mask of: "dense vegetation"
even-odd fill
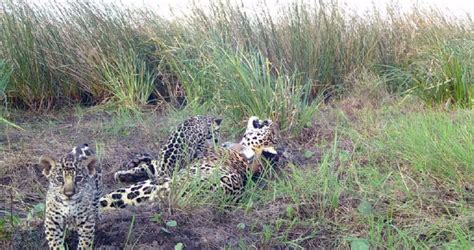
[[[265,8],[255,14],[246,13],[242,7],[220,3],[211,4],[211,10],[196,8],[186,18],[169,20],[160,18],[159,14],[145,9],[128,10],[115,5],[108,5],[86,2],[72,2],[41,7],[23,2],[6,1],[2,4],[3,12],[0,16],[1,34],[1,89],[11,106],[33,109],[47,109],[66,103],[115,103],[124,108],[133,108],[151,101],[174,101],[185,94],[187,103],[211,103],[221,111],[228,110],[238,119],[250,111],[260,114],[278,113],[285,117],[306,106],[319,94],[339,92],[347,88],[358,73],[367,70],[379,76],[391,90],[416,94],[430,104],[449,104],[472,107],[473,97],[472,77],[474,36],[472,19],[451,17],[437,10],[415,9],[408,13],[401,13],[388,5],[385,16],[376,11],[363,16],[347,12],[335,3],[313,5],[293,4],[282,10],[279,17],[272,17]],[[287,101],[275,103],[271,100],[281,100],[282,96],[287,96]],[[234,96],[235,89],[241,90],[241,95]],[[290,122],[299,117],[290,116]]]
[[[273,17],[265,7],[251,14],[241,6],[215,1],[208,10],[195,5],[191,14],[172,20],[161,18],[159,13],[144,9],[126,9],[120,6],[77,1],[42,7],[19,1],[3,1],[0,16],[0,99],[2,103],[0,124],[28,130],[28,124],[17,124],[14,112],[22,110],[39,112],[75,107],[76,116],[82,117],[82,107],[92,105],[117,113],[110,130],[97,129],[96,135],[104,141],[111,136],[127,136],[124,131],[133,127],[156,130],[155,122],[147,123],[146,105],[167,109],[169,122],[194,113],[215,113],[225,116],[226,133],[236,133],[242,129],[232,125],[251,115],[270,117],[279,123],[288,145],[302,154],[300,164],[291,162],[284,174],[268,173],[264,190],[256,183],[249,183],[245,198],[234,209],[250,214],[278,205],[284,212],[256,218],[250,230],[260,240],[241,243],[259,246],[326,247],[349,246],[364,250],[369,246],[381,248],[436,247],[471,248],[473,239],[474,127],[474,23],[472,17],[455,17],[435,9],[415,8],[404,14],[394,6],[387,6],[384,14],[377,10],[363,15],[349,12],[336,3],[290,4]],[[210,206],[210,202],[197,193],[174,204],[184,210]],[[229,205],[219,201],[219,195],[208,195],[220,209]],[[244,217],[239,227],[250,226]],[[10,147],[2,147],[2,151],[9,152]]]

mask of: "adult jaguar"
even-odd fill
[[[224,189],[225,193],[236,198],[241,194],[247,180],[248,176],[261,170],[260,157],[263,151],[272,154],[277,154],[274,148],[276,145],[276,125],[270,120],[261,120],[256,117],[251,117],[248,121],[246,131],[240,143],[230,144],[226,147],[217,147],[207,144],[201,152],[202,156],[190,163],[189,167],[180,169],[175,176],[178,183],[185,183],[194,178],[200,178],[200,180],[206,181],[213,175],[217,173],[219,175],[220,187]],[[138,205],[145,202],[152,202],[158,199],[164,200],[169,197],[172,178],[171,175],[160,175],[160,176],[136,183],[127,188],[122,188],[108,194],[100,199],[100,204],[102,209],[124,208],[128,205]],[[151,159],[150,157],[144,157],[137,161],[139,166],[127,171],[122,171],[116,175],[117,179],[134,179],[136,173],[143,177],[144,169],[155,169],[159,167],[159,161]]]

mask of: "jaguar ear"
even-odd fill
[[[252,124],[253,126],[253,128],[258,129],[260,128],[258,121],[259,120],[254,120]]]
[[[222,122],[223,119],[221,118],[215,118],[214,121],[216,125],[220,126]]]
[[[84,165],[85,165],[88,171],[89,176],[92,176],[96,174],[96,168],[97,158],[93,156],[91,156],[84,161]]]
[[[263,121],[262,125],[264,126],[268,126],[272,125],[272,121],[269,119],[267,119]]]
[[[253,116],[249,118],[247,126],[247,130],[258,129],[259,127],[259,121],[258,117],[254,116]]]
[[[56,164],[56,160],[54,158],[47,156],[41,156],[39,160],[39,163],[43,169],[42,172],[44,176],[49,177],[51,173],[51,171],[55,168]]]

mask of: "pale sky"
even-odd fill
[[[389,3],[397,2],[402,10],[409,10],[411,6],[415,3],[419,6],[424,7],[437,7],[448,14],[457,16],[469,14],[472,18],[474,15],[474,0],[400,0],[396,1],[390,0],[339,0],[338,2],[346,6],[348,10],[353,9],[359,13],[363,13],[367,10],[372,8],[374,3],[377,8],[382,8]],[[174,10],[175,14],[186,13],[186,9],[193,1],[204,6],[213,0],[91,0],[98,2],[111,2],[120,3],[129,7],[144,7],[154,9],[163,14],[164,17],[171,17],[170,8]],[[256,9],[255,7],[261,5],[265,2],[272,13],[276,13],[281,7],[295,1],[313,3],[318,1],[312,0],[230,0],[231,3],[242,3],[250,12]],[[33,2],[49,3],[51,0],[29,0]],[[58,2],[62,2],[66,0],[55,0]]]

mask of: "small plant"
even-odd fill
[[[169,234],[171,233],[169,229],[167,228],[173,228],[177,227],[178,224],[177,223],[175,220],[169,220],[171,221],[167,221],[165,225],[167,226],[165,227],[161,227],[160,229],[164,232]]]
[[[246,224],[242,222],[240,223],[238,223],[237,226],[238,229],[243,230],[246,228]]]
[[[30,221],[37,217],[42,218],[44,214],[45,210],[45,206],[44,203],[39,203],[37,204],[31,208],[27,215],[27,221]]]
[[[350,244],[351,250],[369,250],[370,248],[370,247],[369,243],[367,239],[355,238],[354,239],[350,239]]]
[[[10,236],[10,235],[13,231],[15,227],[19,226],[21,222],[21,220],[18,216],[11,213],[7,211],[4,211],[0,210],[0,214],[2,215],[0,218],[0,239],[5,239]]]
[[[273,230],[272,230],[271,226],[265,225],[263,225],[262,234],[262,238],[263,244],[270,244],[270,243],[272,239],[273,234]]]
[[[184,244],[180,242],[178,243],[174,246],[174,249],[176,250],[180,250],[184,249]]]
[[[161,223],[162,221],[162,214],[160,213],[155,213],[150,220],[151,221],[157,223]]]
[[[174,220],[169,220],[171,221],[166,222],[166,226],[171,227],[177,227],[177,222]]]

